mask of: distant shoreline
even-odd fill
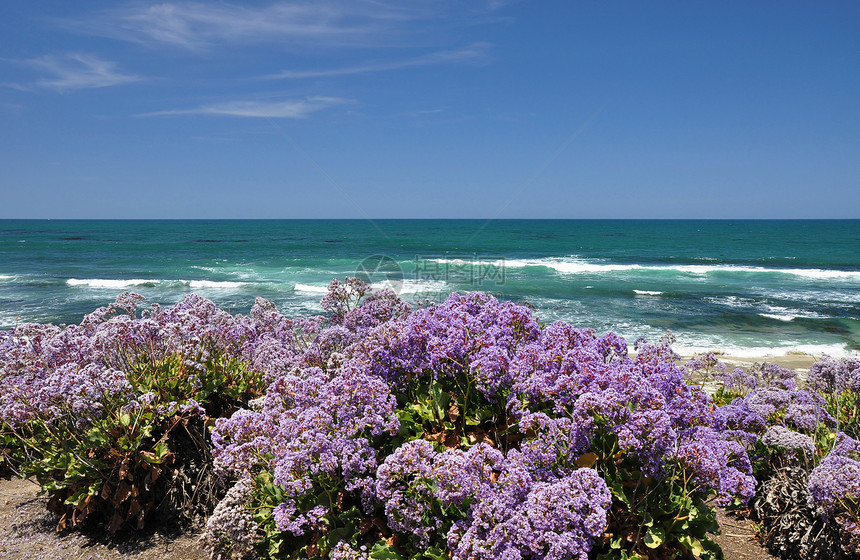
[[[762,363],[774,364],[780,367],[795,371],[803,377],[808,373],[810,366],[821,359],[821,355],[817,357],[806,353],[789,353],[785,355],[768,355],[753,357],[740,357],[727,354],[723,354],[715,350],[713,352],[718,361],[726,365],[727,370],[731,370],[739,367],[744,369],[748,369],[756,364],[764,364]],[[701,356],[702,354],[691,355],[682,355],[681,364],[685,364],[692,359]]]

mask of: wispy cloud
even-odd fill
[[[256,118],[289,118],[293,119],[306,117],[312,113],[335,105],[348,103],[348,100],[332,97],[310,97],[305,99],[274,101],[234,101],[210,104],[188,109],[169,110],[147,113],[139,116],[199,115],[249,117]]]
[[[458,50],[440,51],[414,58],[387,62],[377,62],[337,68],[312,70],[286,70],[270,75],[264,76],[263,79],[295,79],[329,77],[387,71],[409,68],[450,63],[470,63],[479,62],[487,59],[487,53],[490,43],[479,42]]]
[[[270,42],[340,46],[376,42],[404,22],[426,16],[427,6],[421,7],[422,3],[411,4],[387,3],[374,0],[322,0],[315,2],[281,1],[265,6],[244,6],[225,3],[169,2],[154,4],[140,2],[114,8],[94,14],[85,21],[65,21],[66,25],[88,33],[149,45],[165,45],[194,51],[205,50],[214,45],[225,44],[256,44]]]
[[[20,111],[24,107],[22,105],[0,101],[0,110],[16,112]]]
[[[118,70],[115,62],[105,60],[91,54],[77,53],[70,53],[62,55],[48,55],[33,59],[18,61],[51,76],[28,84],[8,84],[19,89],[27,89],[44,88],[65,91],[109,87],[139,81],[143,79],[139,76],[123,73]]]

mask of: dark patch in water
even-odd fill
[[[249,241],[246,239],[198,239],[194,241],[197,243],[245,243]]]
[[[89,238],[81,237],[60,237],[60,240],[69,241],[76,241],[85,240]]]

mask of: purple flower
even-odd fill
[[[717,503],[723,505],[729,503],[733,497],[746,501],[754,495],[756,483],[749,458],[744,448],[736,441],[723,438],[720,433],[709,428],[699,427],[692,429],[685,433],[679,442],[677,457],[686,472],[685,476],[691,476],[699,485],[714,489],[717,495]]]
[[[250,503],[253,491],[253,481],[245,477],[236,483],[217,506],[207,521],[205,531],[200,540],[200,545],[212,560],[226,560],[234,558],[241,558],[252,551],[257,539],[257,525],[247,507]]]
[[[436,454],[431,444],[424,440],[415,440],[404,444],[387,457],[377,470],[376,494],[380,502],[384,503],[386,517],[390,528],[411,535],[418,549],[429,547],[431,533],[440,527],[440,521],[437,517],[425,522],[425,514],[431,507],[434,491],[433,476],[433,465],[436,460]]]
[[[465,452],[459,449],[447,450],[436,456],[433,466],[432,479],[436,486],[436,497],[445,505],[463,506],[470,499],[483,488],[492,483],[493,477],[501,471],[504,463],[504,457],[501,452],[483,443],[474,446]]]
[[[748,392],[749,390],[756,389],[758,385],[758,379],[753,375],[741,368],[736,368],[730,372],[725,372],[719,376],[724,388],[729,391]]]
[[[815,445],[813,440],[810,436],[793,431],[780,425],[775,425],[769,427],[761,437],[761,442],[770,447],[775,447],[782,448],[789,451],[799,451],[803,453],[808,457],[812,457],[815,452]]]
[[[807,378],[807,382],[810,387],[819,392],[831,394],[838,394],[848,390],[855,392],[860,392],[860,360],[843,358],[838,361],[829,356],[823,356],[821,360],[811,365]]]
[[[611,504],[611,495],[603,479],[593,469],[578,469],[565,476],[537,483],[529,475],[516,452],[511,452],[506,461],[506,467],[497,484],[490,486],[477,496],[466,519],[453,525],[448,534],[448,542],[453,552],[452,559],[538,558],[586,560],[594,539],[606,528],[608,511]]]
[[[809,477],[810,505],[822,509],[826,519],[833,518],[842,523],[856,537],[860,537],[860,531],[855,523],[851,523],[860,516],[860,443],[843,433],[838,433],[836,439],[836,445],[824,459],[812,472]]]

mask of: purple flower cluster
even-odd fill
[[[230,489],[222,500],[216,507],[206,524],[206,529],[200,540],[200,545],[212,560],[229,560],[234,558],[238,559],[243,557],[252,550],[257,538],[256,530],[257,526],[247,506],[250,502],[253,489],[253,482],[246,478],[240,480]]]
[[[613,488],[638,487],[639,479],[676,488],[680,469],[689,494],[700,500],[748,500],[756,484],[741,434],[763,434],[770,423],[808,431],[830,420],[818,395],[794,389],[793,378],[779,369],[767,369],[768,386],[757,388],[729,405],[717,408],[700,386],[688,384],[688,370],[679,365],[668,338],[654,344],[639,340],[632,358],[624,338],[558,322],[542,328],[528,307],[498,300],[484,293],[452,294],[443,304],[412,310],[390,291],[373,292],[365,282],[333,280],[322,303],[327,316],[287,319],[269,302],[259,297],[248,316],[226,314],[209,301],[194,295],[167,309],[156,306],[137,317],[138,296],[127,293],[73,327],[27,326],[0,335],[0,420],[73,417],[82,427],[99,416],[107,399],[119,400],[126,414],[159,404],[165,413],[200,411],[195,401],[157,402],[156,390],[134,394],[126,376],[141,365],[174,356],[193,387],[204,387],[212,359],[224,356],[265,376],[266,397],[216,422],[212,434],[216,470],[239,481],[211,519],[204,542],[213,559],[244,554],[271,531],[282,541],[314,545],[326,533],[322,553],[334,558],[367,558],[374,538],[388,538],[410,551],[444,550],[454,558],[586,559],[613,521]],[[688,367],[720,369],[712,355]],[[250,516],[251,509],[272,513],[258,525]],[[338,532],[348,525],[362,528],[348,539]]]
[[[589,331],[577,330],[563,324],[554,324],[546,329],[539,340],[526,346],[515,360],[518,381],[513,392],[519,399],[524,420],[534,421],[527,411],[544,411],[556,419],[541,419],[540,431],[547,434],[540,442],[525,444],[523,452],[528,457],[535,455],[535,450],[557,440],[555,425],[567,418],[565,451],[568,461],[589,446],[598,430],[607,430],[615,435],[622,450],[639,463],[643,471],[653,476],[660,476],[668,462],[672,461],[681,432],[695,426],[710,426],[712,408],[709,399],[700,388],[684,383],[685,369],[662,359],[673,356],[663,344],[652,346],[640,341],[636,359],[628,359],[622,339],[598,336]]]
[[[436,454],[431,443],[424,440],[414,440],[401,446],[385,459],[377,470],[376,493],[377,497],[384,505],[389,528],[411,535],[418,549],[425,549],[429,546],[431,533],[441,526],[441,519],[425,515],[432,509],[435,485],[433,479],[433,466]]]
[[[510,451],[497,482],[485,485],[477,494],[466,518],[454,524],[447,535],[448,545],[453,550],[452,558],[456,560],[533,558],[586,560],[594,542],[607,527],[607,514],[611,504],[611,494],[605,482],[595,470],[587,468],[575,470],[564,476],[547,481],[535,480],[515,450]]]
[[[528,308],[508,302],[501,302],[481,292],[462,295],[454,293],[441,305],[417,310],[402,318],[390,321],[373,330],[352,348],[351,357],[369,372],[382,378],[399,390],[418,378],[448,378],[465,375],[487,401],[495,402],[509,390],[514,381],[511,360],[521,345],[537,339],[540,335],[540,327]]]
[[[241,316],[235,317],[217,308],[211,301],[192,294],[173,306],[165,308],[155,305],[139,319],[134,314],[143,297],[125,292],[114,303],[86,316],[81,324],[61,328],[50,325],[23,325],[9,332],[0,333],[0,381],[4,385],[0,397],[0,419],[16,426],[39,417],[48,424],[62,419],[82,430],[101,414],[107,400],[119,400],[135,406],[138,396],[133,393],[128,375],[141,360],[155,361],[174,354],[185,356],[184,364],[197,373],[190,382],[199,388],[207,369],[202,363],[216,355],[241,357],[244,346],[257,339],[257,331],[263,329],[252,320]],[[176,405],[195,408],[196,404],[188,402]]]
[[[812,457],[815,452],[815,445],[813,439],[809,436],[789,429],[779,424],[768,427],[760,439],[765,446],[781,448],[793,452],[801,452],[807,457]]]
[[[226,473],[245,476],[262,464],[272,472],[275,483],[284,490],[289,500],[279,506],[277,519],[279,527],[289,527],[294,534],[301,534],[306,526],[313,525],[318,517],[299,510],[294,501],[311,491],[315,479],[325,476],[343,480],[346,491],[359,493],[368,509],[374,498],[373,478],[377,468],[377,453],[370,443],[373,437],[397,432],[399,423],[395,414],[396,401],[383,381],[354,368],[346,367],[331,375],[319,368],[308,367],[280,377],[270,384],[262,410],[258,412],[241,410],[228,419],[219,419],[213,431],[215,466]]]
[[[752,469],[749,457],[741,444],[725,437],[711,428],[697,427],[686,432],[679,442],[677,454],[678,460],[698,484],[717,489],[717,503],[723,505],[729,503],[733,497],[746,501],[755,494],[756,481],[752,474]]]
[[[533,461],[516,450],[509,451],[507,456],[486,444],[479,444],[466,451],[452,449],[437,454],[426,440],[415,440],[402,445],[380,465],[377,475],[377,496],[383,503],[389,526],[412,536],[419,548],[426,548],[435,532],[443,528],[443,518],[431,516],[435,499],[445,506],[455,505],[467,514],[451,525],[446,538],[455,558],[586,558],[593,542],[606,528],[611,496],[604,480],[592,469],[567,469],[557,475],[534,469]]]
[[[751,390],[756,389],[759,385],[759,381],[756,376],[741,368],[735,368],[730,372],[726,371],[717,377],[722,381],[725,390],[733,392],[745,393]]]
[[[329,558],[331,560],[370,560],[370,554],[366,546],[363,545],[357,550],[344,541],[341,541],[331,550]]]
[[[694,379],[698,375],[703,381],[712,379],[714,377],[723,377],[726,373],[726,365],[720,361],[714,353],[710,352],[688,361],[686,366]]]
[[[714,413],[714,425],[720,430],[741,430],[760,435],[769,425],[781,425],[807,432],[814,432],[819,424],[823,423],[828,426],[835,426],[835,420],[827,410],[825,400],[816,393],[805,390],[784,389],[777,386],[766,386],[754,390],[728,404],[721,407]]]
[[[838,394],[844,391],[849,390],[855,393],[860,393],[860,360],[844,358],[837,361],[829,356],[825,356],[810,367],[807,379],[808,385],[813,389],[825,394]]]
[[[837,519],[856,537],[860,536],[860,442],[840,432],[836,439],[836,445],[818,466],[811,473],[809,479],[810,505],[821,509],[826,517]]]
[[[454,505],[458,507],[465,507],[480,489],[492,483],[494,479],[502,469],[504,462],[504,455],[498,450],[485,443],[480,443],[465,451],[458,449],[449,449],[437,455],[434,461],[432,477],[436,487],[436,496],[444,506]]]

